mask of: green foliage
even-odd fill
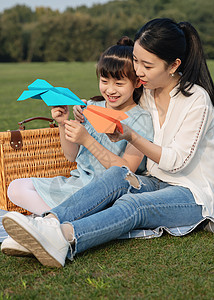
[[[21,61],[22,59],[23,52],[22,51],[22,29],[21,24],[19,21],[18,15],[15,13],[16,12],[12,10],[7,12],[0,18],[0,34],[1,32],[0,39],[0,60],[7,61]]]
[[[49,8],[37,7],[34,13],[29,7],[22,5],[18,5],[10,9],[4,11],[0,16],[0,61],[74,61],[92,61],[96,60],[104,49],[113,44],[123,35],[127,35],[133,38],[136,32],[144,23],[153,18],[160,17],[169,17],[178,21],[188,21],[192,23],[199,32],[204,46],[205,52],[208,58],[214,58],[214,17],[213,13],[214,9],[214,2],[209,0],[154,0],[150,1],[146,0],[115,0],[102,5],[96,4],[89,8],[85,6],[81,6],[76,8],[67,8],[65,12],[61,13],[58,10],[54,11]]]

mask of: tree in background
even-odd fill
[[[23,44],[22,31],[22,27],[19,16],[19,12],[18,14],[15,9],[12,9],[7,11],[1,16],[0,21],[0,60],[3,61],[22,61],[23,59]]]
[[[206,0],[154,0],[150,1],[146,0],[123,0],[121,1],[111,1],[105,4],[98,4],[91,7],[82,6],[75,8],[67,8],[65,12],[61,13],[57,10],[54,11],[49,8],[39,7],[34,11],[24,5],[18,5],[10,9],[4,11],[0,16],[0,61],[92,61],[97,60],[101,52],[109,46],[113,44],[123,35],[127,35],[133,38],[137,30],[146,22],[151,19],[159,17],[168,17],[173,19],[178,22],[185,20],[191,22],[199,32],[202,40],[207,58],[214,58],[214,1]]]

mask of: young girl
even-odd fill
[[[89,248],[123,236],[135,229],[153,229],[161,226],[165,228],[186,227],[182,234],[186,233],[206,219],[214,222],[214,106],[214,90],[213,83],[206,64],[200,40],[196,31],[188,22],[178,23],[166,18],[152,20],[143,26],[136,36],[133,53],[134,67],[144,87],[141,103],[152,114],[154,127],[154,144],[149,141],[124,124],[124,135],[117,132],[111,138],[115,140],[125,139],[149,158],[147,164],[148,174],[143,176],[137,176],[125,167],[113,167],[109,169],[98,179],[93,181],[56,208],[52,209],[46,217],[30,220],[21,214],[12,212],[7,214],[2,221],[7,232],[38,259],[43,265],[63,267],[67,253],[73,256]],[[76,199],[85,199],[84,206],[76,206]],[[73,250],[69,251],[71,243]]]
[[[65,107],[56,107],[52,109],[52,117],[58,122],[61,140],[61,144],[65,155],[68,160],[77,162],[77,169],[71,172],[71,177],[67,178],[60,176],[53,178],[34,178],[18,179],[12,182],[8,189],[8,195],[11,201],[17,205],[24,208],[33,213],[40,214],[58,205],[91,181],[93,179],[100,176],[106,169],[114,165],[119,166],[126,165],[135,173],[143,158],[143,154],[125,140],[114,143],[110,141],[106,134],[96,132],[89,122],[85,120],[84,126],[78,122],[73,120],[68,120],[69,116],[69,111],[67,106]],[[142,93],[142,89],[134,71],[132,62],[133,42],[127,37],[123,37],[118,43],[105,51],[101,56],[97,66],[97,73],[99,80],[99,85],[100,91],[103,97],[100,102],[90,101],[87,104],[92,104],[126,112],[128,118],[122,122],[132,128],[141,135],[150,140],[153,138],[153,130],[151,117],[149,113],[145,111],[137,104]],[[140,171],[145,170],[145,161],[142,162]]]

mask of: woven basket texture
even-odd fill
[[[76,168],[76,162],[70,162],[65,158],[60,144],[59,129],[57,128],[47,128],[27,130],[21,131],[23,147],[19,150],[15,150],[10,146],[11,132],[1,132],[0,135],[0,209],[17,211],[23,213],[28,214],[27,211],[13,204],[7,197],[7,189],[11,181],[18,178],[37,177],[48,177],[63,176],[70,177],[70,171]]]

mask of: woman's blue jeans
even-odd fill
[[[156,178],[149,176],[137,176],[138,180],[139,186],[135,187],[129,183],[130,176],[136,176],[129,171],[126,167],[111,167],[97,180],[93,181],[84,187],[64,202],[50,211],[59,219],[60,223],[69,223],[73,226],[75,235],[76,245],[74,254],[80,252],[97,245],[116,239],[125,233],[137,228],[151,229],[159,226],[174,227],[194,224],[202,219],[202,210],[200,205],[197,205],[190,190],[180,186],[173,186]]]

